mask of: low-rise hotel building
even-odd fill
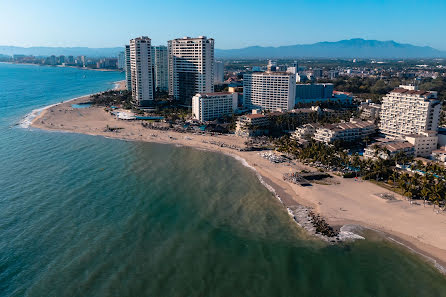
[[[238,98],[237,93],[223,92],[217,92],[213,93],[209,93],[197,94],[192,98],[192,113],[194,118],[201,122],[211,121],[233,113],[237,108],[237,102]]]
[[[420,157],[429,157],[433,151],[437,149],[438,140],[437,131],[426,131],[418,134],[406,135],[405,140],[412,144],[415,150],[415,156]]]
[[[413,145],[407,141],[398,139],[394,140],[386,139],[382,139],[377,142],[370,145],[365,148],[363,156],[366,158],[375,159],[379,158],[383,159],[387,159],[392,157],[401,152],[407,156],[415,156],[415,149]]]
[[[362,141],[364,138],[373,134],[376,132],[376,126],[373,122],[369,121],[350,121],[352,122],[345,123],[326,125],[317,129],[313,137],[314,140],[327,143],[332,143],[336,141],[349,142]]]

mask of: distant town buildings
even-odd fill
[[[243,82],[243,91],[244,103],[247,108],[254,109],[260,109],[272,111],[279,110],[284,111],[293,109],[295,101],[295,94],[296,90],[295,75],[291,73],[281,72],[252,72],[254,73],[245,74]]]
[[[151,54],[151,39],[145,36],[143,36],[130,40],[130,51],[132,95],[134,103],[141,107],[150,106],[154,99],[154,91],[153,78]]]
[[[214,88],[214,40],[205,36],[201,36],[196,38],[186,37],[168,41],[168,49],[169,59],[168,63],[169,69],[169,94],[175,99],[187,106],[191,106],[193,96],[198,93],[209,93],[213,92]]]
[[[192,99],[192,114],[194,118],[201,122],[210,121],[220,118],[227,115],[231,115],[237,108],[237,94],[228,92],[215,92],[217,93],[212,93],[196,94]]]
[[[119,52],[118,57],[118,66],[117,64],[118,69],[125,70],[126,61],[125,60],[125,51],[121,51],[123,52]]]

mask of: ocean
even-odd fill
[[[44,106],[90,93],[112,88],[115,81],[124,79],[123,73],[25,65],[0,64],[0,296],[308,296],[439,296],[446,296],[446,278],[421,258],[371,232],[366,233],[367,239],[338,245],[331,245],[309,238],[290,218],[280,203],[260,182],[254,172],[235,159],[221,154],[170,145],[131,142],[101,137],[24,128],[19,125],[27,114]]]

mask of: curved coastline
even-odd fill
[[[293,217],[286,203],[291,201],[309,208],[326,218],[329,223],[337,226],[341,229],[349,225],[353,224],[369,230],[383,234],[386,239],[399,245],[404,246],[407,250],[419,255],[428,262],[434,266],[437,270],[446,275],[446,258],[432,251],[432,249],[439,249],[406,234],[402,234],[389,228],[375,226],[366,221],[337,218],[333,218],[326,214],[316,205],[314,205],[314,201],[306,200],[303,195],[298,195],[294,192],[290,193],[290,189],[286,189],[272,180],[265,172],[257,169],[258,165],[235,151],[225,150],[219,147],[203,143],[192,142],[186,142],[176,143],[172,140],[155,137],[150,137],[150,139],[143,139],[134,135],[122,135],[97,131],[86,131],[56,127],[48,127],[38,122],[47,112],[50,109],[57,106],[65,108],[68,106],[60,106],[65,103],[75,101],[80,102],[84,101],[91,96],[87,95],[50,105],[34,110],[25,116],[29,124],[26,128],[30,127],[57,132],[66,132],[99,136],[127,141],[134,141],[151,142],[165,144],[171,144],[179,146],[185,146],[200,150],[204,150],[221,153],[236,159],[244,166],[254,171],[261,184],[267,188],[279,201],[290,215],[291,220]],[[115,85],[115,89],[124,88],[120,80],[120,84]],[[352,234],[351,239],[355,239],[355,232],[346,231]],[[175,132],[164,132],[166,136]],[[300,227],[302,225],[294,220]],[[446,251],[440,249],[440,251],[444,251],[446,256]]]

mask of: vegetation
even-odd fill
[[[123,108],[127,109],[131,109],[132,107],[132,99],[131,92],[127,91],[128,90],[120,91],[119,91],[112,90],[108,91],[92,95],[90,98],[91,103],[96,105],[109,107],[111,106],[122,105]]]
[[[302,161],[312,163],[321,164],[329,168],[336,168],[344,173],[345,177],[361,176],[364,180],[374,180],[388,186],[393,190],[403,195],[410,200],[416,199],[423,200],[425,204],[429,200],[436,207],[441,207],[444,211],[446,207],[446,169],[438,164],[432,163],[425,165],[419,161],[414,162],[412,158],[407,157],[403,153],[399,153],[387,159],[375,158],[375,160],[361,158],[358,154],[348,155],[347,151],[338,146],[332,145],[328,145],[318,142],[311,142],[306,147],[299,144],[294,140],[288,137],[283,137],[275,141],[276,149],[281,152],[289,154]],[[411,164],[412,172],[402,171],[396,168],[396,164]],[[379,155],[380,151],[378,149],[375,156]]]

